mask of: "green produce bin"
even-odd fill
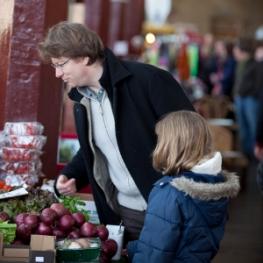
[[[100,242],[99,240],[93,240],[92,242],[97,244],[97,246],[95,247],[84,248],[74,249],[57,248],[56,257],[56,262],[59,263],[77,263],[98,262],[101,247]]]

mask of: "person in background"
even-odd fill
[[[256,78],[255,83],[257,91],[258,89],[259,106],[259,110],[257,116],[257,121],[256,138],[256,142],[254,150],[255,155],[258,159],[263,161],[263,41],[258,41],[256,44],[255,54],[256,68]]]
[[[257,165],[257,177],[256,179],[258,187],[262,194],[263,194],[263,107],[261,104],[260,110],[258,116],[257,126],[256,143],[254,147],[254,152],[255,156],[259,162]],[[263,101],[261,102],[262,104],[263,102]]]
[[[149,193],[154,182],[161,177],[161,173],[154,171],[150,158],[156,139],[154,131],[155,124],[162,115],[172,111],[183,110],[194,110],[189,100],[180,86],[170,73],[153,66],[136,62],[119,60],[109,49],[104,47],[101,40],[97,34],[80,23],[60,22],[50,28],[45,39],[39,46],[40,57],[54,67],[56,77],[62,79],[70,88],[69,97],[74,103],[74,109],[76,128],[80,145],[80,149],[73,159],[65,168],[55,182],[55,190],[57,194],[68,195],[73,194],[85,185],[90,184],[101,224],[119,224],[122,219],[126,231],[126,239],[130,240],[138,238],[143,222]]]
[[[256,43],[255,55],[256,67],[256,79],[255,81],[257,88],[259,91],[258,97],[259,101],[259,108],[257,116],[257,117],[256,140],[254,148],[254,152],[255,156],[259,162],[257,166],[257,184],[262,194],[263,194],[263,41],[261,40]]]
[[[203,41],[200,47],[200,52],[199,67],[198,76],[206,86],[206,90],[207,94],[211,94],[213,88],[213,84],[210,77],[211,75],[212,74],[216,72],[216,58],[214,50],[214,36],[210,33],[206,33],[203,38]]]
[[[256,63],[254,57],[254,40],[247,38],[242,38],[237,43],[234,48],[234,55],[237,61],[237,65],[234,89],[234,98],[235,112],[239,129],[239,137],[241,146],[241,150],[250,160],[254,160],[254,148],[256,137],[257,118],[259,107],[259,96],[260,90],[256,82]]]
[[[179,111],[170,113],[156,124],[157,144],[153,154],[153,166],[165,176],[156,182],[150,194],[143,228],[138,240],[127,243],[129,260],[134,263],[170,263],[174,262],[209,263],[218,251],[220,242],[224,233],[224,228],[228,217],[227,212],[229,198],[236,196],[240,188],[238,176],[222,171],[222,158],[220,152],[214,152],[211,135],[205,119],[195,112]]]
[[[213,88],[212,93],[214,95],[222,95],[227,96],[231,99],[233,86],[234,85],[235,73],[236,62],[233,56],[233,44],[230,42],[225,42],[221,40],[219,40],[215,42],[216,67],[216,72],[211,74],[211,80],[213,84]]]

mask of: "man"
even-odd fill
[[[181,88],[171,75],[167,72],[152,66],[135,62],[119,61],[109,49],[105,48],[97,34],[91,31],[81,24],[65,22],[61,22],[50,29],[45,39],[39,46],[39,51],[43,60],[50,63],[55,69],[56,77],[60,78],[72,88],[68,96],[75,102],[74,109],[76,128],[81,148],[73,159],[62,172],[55,184],[56,193],[66,195],[71,194],[87,184],[91,185],[92,191],[101,223],[108,224],[117,224],[122,220],[128,234],[128,241],[138,238],[143,222],[148,196],[154,182],[162,176],[154,170],[151,164],[151,156],[156,140],[154,132],[155,123],[163,115],[169,112],[179,110],[193,110],[192,106]]]

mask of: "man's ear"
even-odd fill
[[[90,60],[90,58],[88,57],[84,57],[83,59],[83,63],[84,65],[88,65],[88,64]]]

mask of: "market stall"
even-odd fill
[[[53,190],[54,180],[47,180],[41,170],[42,166],[41,157],[43,147],[47,139],[43,134],[44,126],[37,122],[8,122],[1,133],[0,138],[0,262],[83,262],[111,262],[112,258],[118,263],[121,259],[124,226],[104,225],[100,224],[92,194],[77,193],[70,196],[56,196]]]

